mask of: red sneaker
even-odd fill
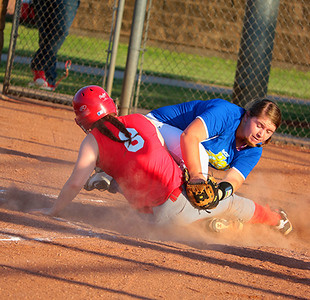
[[[34,77],[33,82],[31,82],[30,81],[29,86],[38,87],[41,89],[47,90],[51,91],[55,89],[55,86],[48,83],[46,79],[45,72],[43,71],[32,70]]]
[[[34,77],[33,81],[33,85],[37,86],[41,86],[47,83],[45,73],[46,72],[42,71],[32,70]]]
[[[55,85],[52,85],[47,82],[45,83],[47,84],[43,84],[43,85],[39,87],[40,89],[50,91],[54,91],[55,89]]]

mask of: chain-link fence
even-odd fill
[[[223,98],[243,106],[253,98],[267,96],[278,103],[283,113],[283,123],[280,128],[277,138],[287,142],[309,145],[310,137],[310,2],[305,0],[247,0],[217,1],[165,0],[144,0],[147,4],[144,19],[144,28],[137,71],[137,79],[132,89],[129,112],[133,112],[137,108],[144,108],[148,110],[162,106],[197,99]],[[8,53],[8,62],[13,57],[11,73],[7,65],[4,86],[7,93],[12,93],[40,98],[71,100],[74,93],[82,86],[90,84],[105,85],[106,81],[113,28],[116,17],[116,9],[121,1],[81,0],[69,34],[57,54],[57,77],[55,82],[48,83],[57,87],[54,91],[45,91],[38,85],[33,84],[34,78],[32,61],[39,44],[38,32],[40,27],[38,20],[43,12],[25,12],[26,1],[22,1],[21,14],[15,37],[16,45],[7,45]],[[122,97],[122,89],[124,85],[123,74],[127,67],[126,60],[134,13],[135,5],[142,1],[126,0],[117,55],[112,94],[113,98]],[[7,22],[6,33],[11,32],[14,41],[14,23]],[[47,0],[42,2],[74,2],[76,1]],[[28,0],[29,6],[35,8],[34,2],[39,0]]]
[[[1,71],[5,73],[3,88],[5,93],[20,95],[57,102],[71,103],[72,96],[80,87],[91,84],[103,86],[107,79],[107,67],[110,61],[111,47],[111,34],[115,22],[117,1],[112,0],[101,3],[90,3],[86,1],[72,0],[16,0],[15,15],[6,21],[5,36],[5,44],[2,59],[7,61],[7,65],[1,64]],[[124,69],[126,60],[121,56],[118,65]]]
[[[139,94],[134,100],[134,106],[150,108],[197,99],[222,98],[244,106],[253,98],[268,96],[280,105],[283,115],[283,123],[279,131],[287,141],[292,137],[298,137],[309,143],[310,135],[310,2],[305,0],[281,1],[250,0],[244,1],[153,1],[149,21],[146,26],[147,32],[146,48],[141,60],[143,66],[138,88]]]

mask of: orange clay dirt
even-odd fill
[[[1,170],[0,197],[0,270],[1,274],[0,299],[230,299],[310,299],[310,259],[309,255],[310,237],[310,150],[297,147],[272,144],[266,146],[261,160],[238,192],[260,203],[285,208],[294,226],[294,230],[287,238],[268,227],[260,225],[244,226],[243,231],[231,232],[219,235],[205,231],[201,223],[185,228],[155,228],[142,222],[120,194],[82,190],[72,204],[62,212],[60,218],[54,218],[26,213],[29,209],[50,206],[73,168],[84,133],[75,123],[73,109],[69,106],[40,101],[2,96],[0,121],[0,166]],[[221,174],[214,173],[216,178],[220,178]]]

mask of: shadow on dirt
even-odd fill
[[[29,238],[25,235],[21,234],[12,234],[14,237],[42,244],[49,245],[59,249],[64,249],[72,252],[72,254],[77,253],[81,253],[90,255],[105,259],[110,259],[126,263],[130,263],[143,268],[145,270],[158,270],[181,276],[189,276],[193,278],[200,278],[234,287],[236,286],[258,291],[272,295],[275,297],[292,298],[293,296],[289,291],[273,290],[265,286],[255,287],[248,284],[244,284],[223,278],[215,278],[207,272],[203,274],[196,273],[194,269],[190,271],[168,266],[151,261],[143,261],[138,258],[129,258],[103,251],[98,251],[86,249],[78,246],[71,246],[55,241],[50,241],[34,239]],[[274,277],[278,279],[286,280],[306,286],[310,285],[310,280],[306,278],[301,278],[297,276],[284,274],[285,273],[269,270],[265,270],[261,268],[237,262],[212,257],[205,254],[195,253],[192,251],[181,251],[169,248],[169,245],[164,244],[160,245],[141,240],[136,240],[124,237],[113,238],[113,242],[119,242],[123,244],[135,247],[150,249],[173,255],[180,256],[194,261],[198,260],[208,264],[212,264],[238,270],[269,277]],[[79,285],[85,285],[84,282],[63,278],[58,276],[40,273],[31,270],[14,267],[7,265],[0,265],[3,267],[35,276],[46,277]],[[97,270],[98,266],[88,266],[89,269]],[[91,285],[92,288],[106,289],[95,285]],[[100,238],[106,239],[110,236],[106,234]],[[110,292],[120,293],[118,291],[109,289]],[[0,230],[0,234],[6,234],[6,232]],[[149,299],[144,297],[137,297],[140,299]],[[302,300],[307,298],[298,298]]]
[[[248,258],[276,264],[285,267],[306,270],[310,269],[310,264],[305,262],[302,258],[295,258],[270,252],[265,249],[253,249],[242,246],[217,244],[215,238],[201,239],[201,234],[194,235],[191,228],[155,228],[151,225],[145,223],[129,206],[126,201],[121,200],[116,207],[109,206],[109,203],[100,204],[73,202],[63,211],[60,218],[55,218],[27,213],[33,209],[38,209],[52,206],[55,200],[49,196],[21,190],[12,187],[6,190],[1,189],[0,200],[0,221],[32,228],[42,229],[45,231],[63,233],[72,235],[93,237],[120,243],[135,247],[141,247],[174,254],[183,255],[194,260],[201,260],[211,263],[261,274],[268,276],[282,276],[295,282],[304,283],[309,280],[305,278],[301,279],[271,271],[258,268],[227,260],[218,259],[197,253],[195,249],[200,249],[214,251],[237,257]],[[185,251],[176,244],[170,242],[178,242],[194,248],[194,250]],[[25,235],[14,234],[23,239],[34,239]],[[1,229],[0,234],[13,234]]]
[[[74,165],[74,163],[69,161],[53,158],[51,158],[47,156],[34,155],[32,154],[19,151],[0,147],[0,154],[5,154],[17,156],[22,157],[30,158],[35,159],[41,162],[45,162],[62,164],[69,165]]]

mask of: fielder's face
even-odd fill
[[[263,143],[272,136],[276,129],[276,126],[272,123],[268,117],[263,115],[259,117],[250,117],[246,114],[245,119],[244,134],[248,144],[251,145],[255,145],[259,143]]]

